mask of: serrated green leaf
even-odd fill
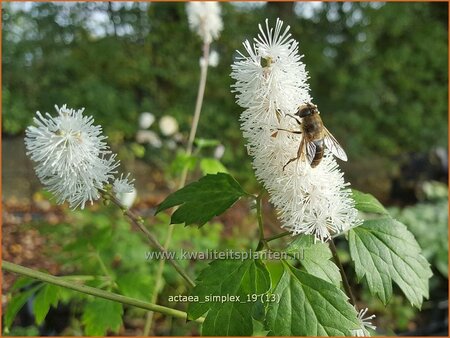
[[[360,324],[357,318],[357,313],[355,309],[348,301],[348,297],[336,286],[312,275],[294,268],[286,263],[283,275],[273,292],[280,301],[269,304],[266,320],[266,328],[270,330],[269,335],[284,336],[333,336],[350,335],[351,331],[359,328]]]
[[[4,315],[4,320],[3,322],[6,329],[9,329],[15,318],[17,314],[31,296],[45,284],[40,284],[35,286],[27,290],[14,295],[8,302]]]
[[[287,251],[291,252],[295,251],[301,253],[301,257],[300,262],[307,272],[315,276],[331,283],[339,287],[341,280],[339,269],[330,259],[332,258],[332,253],[327,244],[320,242],[314,243],[314,236],[308,235],[304,235],[302,236],[298,236],[289,246]]]
[[[190,184],[170,195],[158,206],[155,214],[179,204],[179,207],[173,214],[171,218],[171,224],[178,224],[185,223],[185,225],[196,224],[200,226],[204,224],[215,216],[219,215],[229,208],[241,197],[247,194],[233,177],[228,174],[223,173],[219,173],[214,175],[206,175],[198,181]]]
[[[359,280],[365,277],[371,293],[377,295],[386,305],[392,294],[392,281],[397,284],[411,303],[420,309],[423,299],[428,297],[429,290],[428,281],[432,274],[429,264],[421,253],[421,249],[413,236],[403,224],[389,217],[378,219],[368,220],[362,225],[349,231],[349,244],[351,257],[355,264],[356,273]]]
[[[33,307],[33,311],[35,318],[36,324],[40,325],[43,321],[47,315],[50,308],[50,306],[56,307],[58,303],[59,297],[59,287],[51,284],[46,284],[36,295],[34,300]]]
[[[360,211],[370,213],[375,213],[379,214],[388,215],[388,211],[384,207],[373,195],[361,192],[357,190],[352,189],[352,197],[355,202],[355,208]]]
[[[215,174],[221,172],[225,173],[229,172],[227,170],[220,161],[214,158],[203,158],[200,162],[200,168],[203,174],[204,175],[211,174]]]
[[[96,298],[85,305],[82,317],[82,322],[85,327],[85,334],[89,336],[105,336],[108,330],[110,330],[117,333],[122,324],[122,320],[123,308],[121,303],[111,301],[99,298]]]
[[[117,283],[122,294],[129,297],[150,301],[152,294],[154,290],[154,277],[150,274],[144,274],[140,271],[134,271],[120,274],[117,278],[116,283]]]
[[[256,313],[259,309],[259,302],[247,302],[247,295],[251,295],[256,294],[260,295],[266,293],[270,287],[270,275],[264,264],[258,260],[246,260],[242,261],[234,260],[215,260],[209,264],[209,266],[201,272],[197,280],[197,284],[191,293],[194,297],[198,297],[199,302],[193,302],[189,303],[187,312],[189,319],[196,319],[207,313],[205,320],[202,327],[202,335],[210,336],[225,335],[251,335],[253,332],[252,318],[256,317]],[[207,298],[211,296],[227,296],[240,297],[239,300],[232,301],[218,302]]]

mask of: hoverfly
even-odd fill
[[[298,134],[303,134],[303,136],[298,149],[296,157],[291,159],[283,166],[283,170],[292,162],[302,158],[306,153],[306,159],[312,168],[315,168],[322,160],[324,152],[324,146],[331,151],[332,154],[343,161],[347,161],[347,156],[344,150],[333,136],[323,124],[321,117],[316,105],[308,103],[299,107],[295,116],[291,115],[287,115],[294,118],[301,127],[301,131],[294,131],[278,128],[280,130]],[[271,135],[276,136],[277,132]]]

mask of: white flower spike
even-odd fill
[[[241,126],[249,154],[253,157],[253,165],[256,175],[270,194],[270,201],[276,207],[283,227],[295,234],[310,234],[320,241],[326,241],[334,234],[342,232],[358,224],[357,214],[348,184],[344,182],[343,176],[334,157],[326,149],[323,159],[317,167],[313,168],[305,161],[300,159],[290,164],[283,170],[284,165],[296,155],[301,141],[301,135],[285,132],[275,133],[278,128],[290,130],[299,130],[298,124],[290,115],[295,114],[300,106],[312,101],[309,91],[308,76],[298,51],[298,45],[289,32],[289,26],[283,29],[283,22],[278,19],[275,28],[270,28],[267,19],[265,29],[260,25],[260,35],[251,43],[246,40],[243,44],[248,55],[240,53],[232,68],[231,77],[236,80],[231,90],[236,94],[237,103],[245,109],[241,116]]]
[[[223,28],[223,24],[221,16],[221,10],[220,5],[216,2],[189,2],[186,6],[189,24],[192,31],[196,32],[200,36],[204,43],[210,43],[218,38]]]
[[[100,197],[99,192],[108,181],[112,179],[119,162],[115,160],[116,155],[111,153],[102,134],[101,126],[93,125],[94,121],[91,116],[83,116],[84,108],[79,110],[69,109],[64,105],[60,108],[55,106],[58,113],[56,118],[46,113],[45,117],[38,112],[34,120],[36,126],[29,126],[26,130],[25,142],[28,156],[36,163],[35,171],[42,184],[57,197],[57,203],[69,202],[70,207],[74,209],[78,207],[84,208],[86,202],[92,202]]]

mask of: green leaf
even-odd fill
[[[429,288],[428,281],[432,274],[429,264],[421,254],[421,249],[413,236],[403,224],[391,218],[387,217],[380,219],[368,220],[362,225],[349,231],[349,244],[351,257],[355,264],[356,273],[359,280],[365,277],[371,293],[377,295],[386,305],[392,294],[392,281],[397,284],[411,303],[419,309],[422,304],[423,298],[428,298]]]
[[[136,298],[142,300],[150,301],[152,294],[154,290],[154,284],[155,284],[153,275],[148,273],[144,273],[141,271],[135,271],[129,272],[122,273],[118,276],[116,281],[122,294],[129,297]]]
[[[33,312],[35,316],[35,320],[37,325],[41,324],[47,315],[50,308],[50,306],[56,307],[58,303],[59,297],[59,287],[50,284],[46,284],[36,295],[33,305]]]
[[[331,336],[350,335],[351,331],[359,328],[360,324],[357,318],[357,313],[355,309],[348,301],[348,297],[336,286],[312,275],[294,268],[286,263],[283,275],[273,292],[280,301],[269,303],[266,321],[266,328],[270,330],[269,335],[284,336]]]
[[[289,245],[288,250],[290,252],[295,251],[300,252],[302,257],[300,262],[307,272],[315,276],[331,283],[339,287],[341,280],[339,269],[330,259],[332,258],[332,253],[327,244],[320,242],[314,243],[314,236],[308,235],[302,235],[304,236],[299,236]]]
[[[266,337],[269,331],[265,329],[264,324],[252,318],[253,327],[253,331],[252,336],[261,337]]]
[[[171,174],[176,175],[182,172],[185,168],[189,171],[193,170],[195,167],[197,162],[197,158],[191,155],[187,155],[185,151],[179,151],[176,155],[175,159],[172,162],[170,166],[170,170]]]
[[[85,327],[85,334],[88,336],[105,336],[108,329],[116,333],[117,333],[122,324],[122,320],[123,308],[121,303],[111,301],[99,298],[96,298],[85,305],[82,317],[82,322]]]
[[[34,283],[36,283],[36,280],[25,276],[19,276],[10,289],[10,292],[16,291],[28,286]]]
[[[233,177],[228,174],[223,173],[219,173],[214,175],[206,175],[198,181],[190,184],[170,195],[158,206],[155,214],[177,205],[181,205],[173,214],[171,218],[171,224],[176,224],[185,223],[186,225],[195,224],[201,226],[215,216],[219,215],[229,208],[241,197],[247,194]]]
[[[209,264],[209,266],[201,272],[197,280],[197,284],[190,295],[198,297],[198,301],[189,303],[187,312],[189,319],[196,319],[207,313],[205,320],[202,327],[202,334],[207,336],[228,335],[250,336],[253,332],[253,327],[252,318],[257,317],[262,305],[258,300],[254,302],[247,299],[247,295],[261,295],[266,293],[270,288],[270,275],[264,264],[258,260],[215,260]],[[223,302],[215,301],[208,299],[211,295],[216,296],[231,297],[239,297],[239,299],[227,299]]]
[[[9,329],[15,318],[17,314],[27,301],[37,290],[41,288],[44,284],[40,283],[32,288],[14,295],[8,302],[4,315],[4,323],[5,329]]]
[[[200,162],[200,168],[202,171],[203,175],[211,174],[215,174],[220,172],[227,173],[227,170],[220,161],[214,158],[203,158]]]
[[[355,208],[360,211],[370,213],[375,213],[379,214],[388,215],[389,213],[377,199],[373,195],[361,192],[357,190],[352,189],[352,197],[355,202]]]

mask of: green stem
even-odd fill
[[[291,234],[291,232],[287,231],[285,232],[283,232],[269,237],[265,238],[265,241],[268,242],[281,238],[287,236]]]
[[[165,254],[165,257],[168,261],[175,269],[186,281],[191,287],[196,287],[194,282],[183,269],[171,256],[168,252],[158,241],[154,236],[143,224],[143,219],[135,214],[130,210],[124,207],[116,197],[110,193],[104,193],[111,201],[122,209],[124,214],[128,217],[130,221],[142,231],[146,236],[151,245],[159,250]]]
[[[107,282],[108,287],[108,291],[111,291],[112,288],[117,286],[112,277],[98,251],[96,251],[93,253],[97,261],[98,261],[102,271],[108,279],[108,284]]]
[[[339,269],[343,283],[344,288],[349,298],[352,305],[356,306],[356,300],[353,294],[345,272],[341,262],[338,255],[336,247],[333,241],[333,239],[330,239],[329,244],[330,242],[330,248],[332,252],[333,257]]]
[[[205,43],[203,46],[203,57],[205,62],[201,67],[201,73],[193,120],[190,131],[186,152],[188,157],[192,154],[194,142],[196,134],[200,116],[204,95],[206,84],[209,56],[210,43]],[[159,263],[156,273],[155,284],[155,289],[152,298],[152,302],[156,302],[159,291],[162,287],[162,276],[165,262],[162,259]],[[151,328],[153,317],[153,313],[149,312],[146,321],[144,328],[144,336],[148,336]],[[174,228],[174,224],[169,224],[168,231],[164,245],[164,249],[168,249],[171,241]],[[183,188],[186,182],[188,169],[187,165],[183,169],[178,187],[178,189]]]
[[[94,254],[97,260],[98,261],[101,268],[106,277],[109,277],[107,278],[111,279],[111,276],[98,251],[94,251],[96,252]]]
[[[41,272],[19,265],[6,261],[2,261],[2,269],[11,272],[30,277],[44,282],[63,287],[90,295],[117,302],[127,305],[133,306],[147,310],[158,312],[167,315],[178,318],[187,319],[187,315],[185,312],[155,304],[146,302],[133,298],[124,296],[92,287],[81,284],[74,283],[67,280],[69,276],[63,277],[58,277]],[[202,323],[205,318],[200,318],[195,321],[201,323]]]
[[[81,281],[103,280],[110,280],[110,277],[101,276],[83,275],[69,275],[67,276],[60,276],[60,278],[63,278],[68,280]]]
[[[257,249],[258,250],[265,248],[269,250],[270,250],[269,246],[267,242],[264,237],[264,230],[262,212],[262,199],[263,193],[262,193],[257,196],[256,203],[256,208],[257,218],[259,230],[259,243]]]

